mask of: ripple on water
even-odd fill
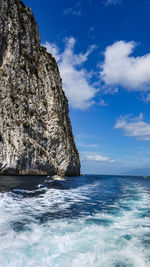
[[[120,267],[128,266],[137,267],[145,267],[150,266],[150,212],[149,208],[150,198],[148,187],[148,183],[146,187],[139,178],[134,180],[130,179],[110,177],[85,177],[77,180],[74,178],[67,180],[61,185],[41,179],[38,185],[33,188],[15,188],[9,192],[0,193],[0,208],[1,212],[0,223],[0,266],[18,267],[35,266],[49,266],[70,267],[79,266],[109,267],[113,266]]]

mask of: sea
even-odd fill
[[[89,175],[85,175],[78,177],[67,177],[60,181],[44,176],[0,176],[0,267],[57,267],[142,267],[146,267],[150,266],[150,177]]]

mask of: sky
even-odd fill
[[[38,24],[41,38],[41,44],[46,47],[48,52],[52,53],[58,64],[63,83],[63,89],[69,101],[69,112],[76,144],[80,155],[81,165],[81,172],[85,174],[129,174],[150,175],[150,74],[150,36],[149,32],[150,26],[150,0],[43,0],[23,0],[23,2],[31,8]]]

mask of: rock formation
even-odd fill
[[[66,175],[80,175],[80,162],[78,152],[74,140],[70,120],[68,116],[68,102],[62,89],[62,83],[57,65],[55,60],[51,54],[47,53],[46,48],[40,46],[40,37],[37,24],[32,13],[31,9],[18,0],[0,0],[0,174],[6,174],[49,175],[56,174],[57,168]]]

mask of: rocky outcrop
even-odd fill
[[[25,6],[20,0],[0,0],[0,174],[8,174],[47,175],[56,174],[57,168],[66,175],[80,175],[80,162],[78,152],[74,140],[70,120],[68,116],[68,102],[62,89],[62,83],[57,65],[55,60],[51,54],[47,53],[45,48],[40,46],[40,37],[37,24],[30,8]]]

